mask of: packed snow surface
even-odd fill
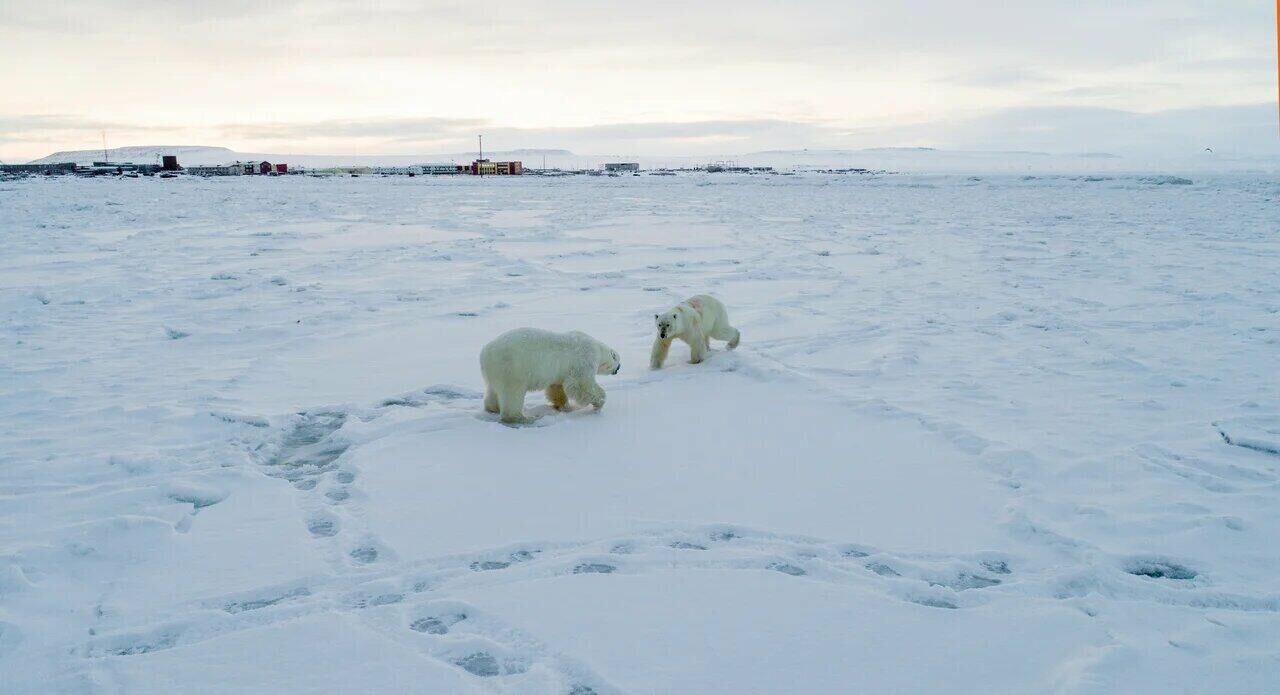
[[[1275,693],[1280,664],[1280,185],[1274,176],[1152,175],[645,176],[613,178],[430,178],[32,179],[0,183],[0,692],[13,693],[1039,693]],[[621,353],[621,373],[599,378],[609,397],[603,411],[556,412],[530,393],[534,426],[506,428],[482,411],[477,351],[488,339],[517,326],[586,331]],[[700,291],[717,294],[742,332],[742,346],[692,366],[678,343],[663,371],[647,370],[653,315]]]

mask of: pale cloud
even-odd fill
[[[290,123],[235,124],[220,126],[216,129],[230,138],[246,140],[304,140],[316,138],[355,138],[379,140],[408,141],[438,140],[442,138],[456,136],[460,133],[474,133],[488,123],[487,119],[475,118],[394,118],[390,119],[355,120],[331,120]]]
[[[1135,113],[1182,112],[1268,102],[1275,93],[1271,9],[1246,0],[1137,2],[1033,0],[1022,2],[919,0],[908,2],[657,1],[644,3],[560,2],[341,2],[328,0],[180,1],[10,0],[0,5],[0,39],[9,54],[34,58],[0,63],[0,117],[35,119],[22,128],[0,127],[0,158],[39,157],[54,140],[78,148],[107,128],[115,142],[143,144],[178,137],[201,143],[381,151],[399,146],[444,147],[479,130],[536,140],[511,146],[600,147],[621,151],[681,147],[713,148],[789,142],[790,146],[839,145],[855,134],[909,132],[917,125],[936,143],[972,117],[1033,113],[1035,109],[1098,109]],[[1082,141],[1092,136],[1088,120],[1073,122]],[[559,136],[581,144],[544,142]]]

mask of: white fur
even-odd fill
[[[531,391],[545,390],[549,402],[558,409],[567,409],[569,398],[581,405],[593,405],[598,411],[605,404],[605,392],[595,381],[596,374],[616,374],[621,367],[617,353],[604,344],[581,332],[558,333],[532,328],[518,328],[498,336],[480,351],[480,365],[485,384],[484,408],[487,412],[500,413],[502,422],[511,424],[531,422],[523,413],[524,394]]]
[[[690,346],[690,362],[696,364],[702,362],[710,348],[710,338],[727,341],[729,350],[736,348],[740,339],[740,332],[730,324],[723,304],[713,297],[705,294],[691,297],[664,314],[655,315],[655,324],[658,330],[651,354],[651,369],[660,369],[664,364],[671,342],[678,338]]]

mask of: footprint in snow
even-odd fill
[[[1012,572],[1005,561],[997,560],[983,560],[980,564],[987,570],[997,574],[1002,574],[1006,575]]]
[[[880,576],[893,577],[901,576],[899,572],[887,565],[882,563],[870,563],[865,567]]]
[[[919,598],[908,599],[912,602],[926,607],[948,609],[958,609],[958,605],[948,600],[931,597],[921,597]]]
[[[479,392],[448,384],[436,384],[402,396],[384,400],[380,405],[383,407],[394,406],[419,407],[433,402],[478,399],[483,395]]]
[[[606,574],[615,572],[617,568],[615,566],[602,563],[581,563],[573,568],[572,572],[575,574],[584,574],[597,573]]]
[[[775,562],[768,565],[768,569],[786,574],[792,576],[803,576],[807,574],[804,569],[788,563]]]
[[[314,518],[308,522],[307,527],[309,532],[316,537],[330,537],[337,534],[339,526],[336,520],[328,518]]]
[[[187,485],[173,485],[168,492],[168,497],[177,502],[191,504],[197,510],[214,505],[224,500],[230,494],[225,490],[205,486]]]
[[[676,541],[669,544],[669,547],[676,549],[695,550],[707,550],[706,546],[684,541]]]
[[[346,501],[350,496],[349,491],[344,488],[336,488],[325,493],[328,499],[336,503]]]
[[[362,546],[349,551],[349,555],[352,559],[361,564],[368,564],[377,560],[378,556],[378,552],[376,548],[369,546]]]
[[[347,414],[340,412],[321,412],[317,413],[302,413],[299,420],[285,433],[276,452],[265,463],[271,475],[291,481],[298,489],[309,490],[315,487],[315,477],[336,468],[335,461],[347,451],[349,444],[330,437],[346,422]]]
[[[500,675],[501,671],[498,661],[493,655],[483,652],[475,652],[453,662],[453,663],[476,676],[485,677],[491,677]]]
[[[404,600],[404,595],[400,593],[383,593],[370,596],[356,596],[348,600],[348,605],[353,608],[361,609],[380,606],[397,604]]]
[[[227,613],[236,614],[260,609],[275,605],[292,598],[311,596],[311,591],[305,587],[299,587],[279,595],[250,600],[234,601],[225,604],[223,608]]]
[[[946,587],[958,591],[987,588],[998,585],[1002,582],[996,579],[968,573],[961,572],[954,578],[950,578],[945,580],[929,581],[930,585]]]
[[[520,550],[510,553],[507,560],[493,560],[475,561],[470,564],[470,568],[474,571],[488,571],[504,569],[508,567],[514,562],[525,562],[532,559],[541,550]]]
[[[90,656],[108,655],[121,656],[131,656],[170,649],[174,647],[184,631],[183,626],[166,626],[143,633],[137,633],[120,635],[104,640],[101,646],[90,648]]]
[[[463,613],[451,613],[442,615],[425,617],[413,621],[410,625],[410,629],[422,633],[438,635],[447,634],[452,626],[466,619],[467,615]]]
[[[1198,576],[1198,572],[1179,564],[1162,560],[1140,559],[1133,559],[1126,566],[1125,571],[1132,575],[1155,579],[1190,580]]]

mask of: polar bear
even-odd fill
[[[659,369],[663,366],[672,340],[678,338],[690,345],[690,363],[701,363],[710,347],[710,338],[728,341],[728,349],[735,349],[739,343],[740,331],[730,325],[724,305],[712,296],[703,294],[691,297],[664,314],[655,314],[654,318],[658,331],[651,353],[651,369]]]
[[[502,423],[517,424],[532,422],[522,413],[525,393],[544,389],[548,400],[557,410],[567,409],[570,398],[580,405],[592,405],[598,410],[602,408],[606,398],[604,390],[596,383],[595,375],[618,374],[620,362],[617,352],[583,332],[558,333],[532,328],[518,328],[502,334],[483,347],[480,353],[480,367],[485,384],[484,409],[489,413],[500,413]]]

